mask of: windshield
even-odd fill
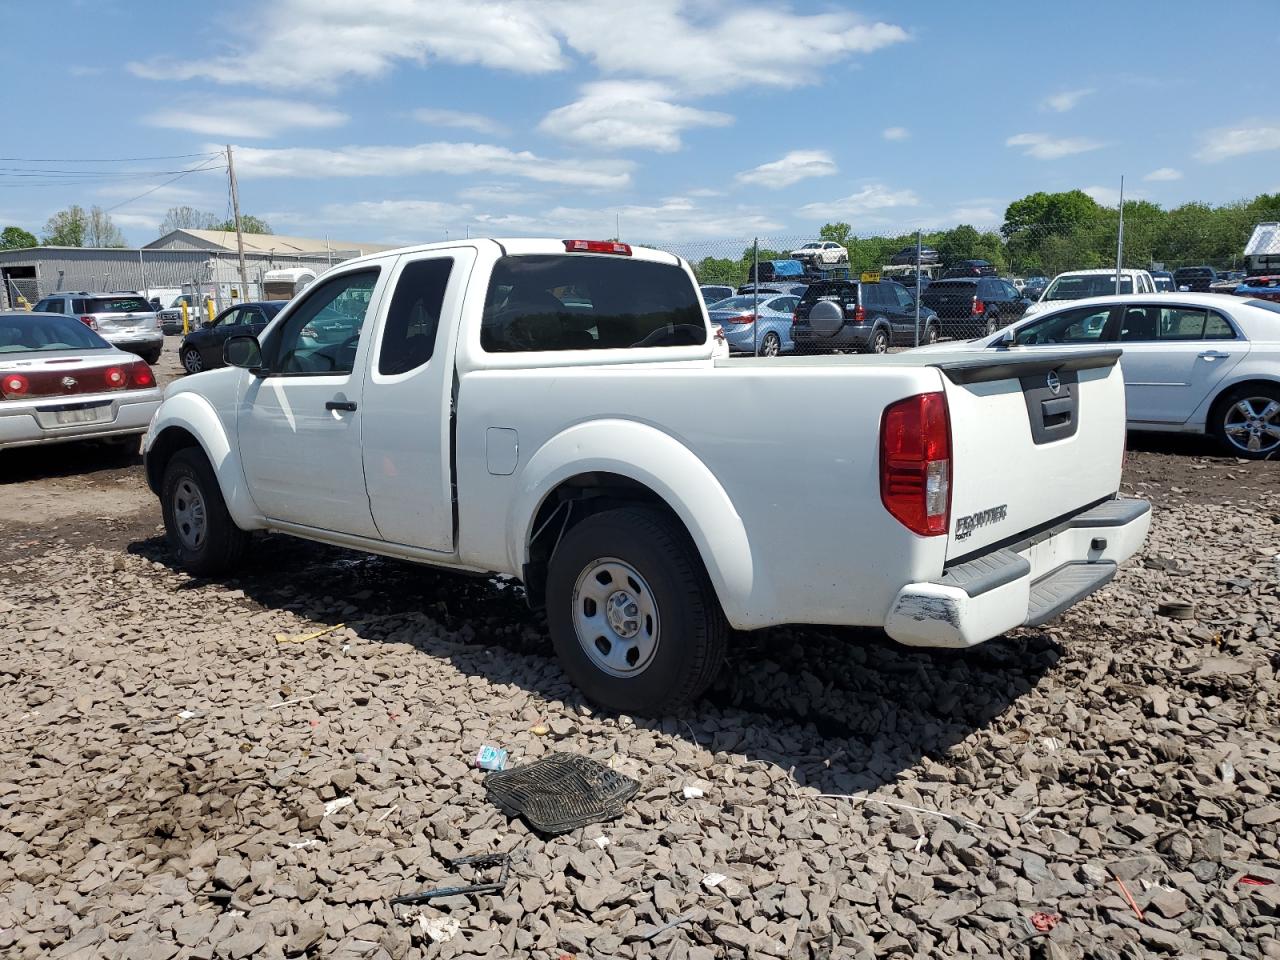
[[[1117,292],[1115,276],[1111,274],[1104,275],[1090,275],[1062,276],[1058,278],[1049,286],[1044,295],[1043,300],[1071,300],[1089,297],[1112,295]],[[1119,294],[1133,294],[1133,282],[1131,277],[1122,276],[1120,280]]]
[[[96,297],[87,301],[86,313],[112,313],[153,312],[149,303],[141,297],[133,296],[118,296],[116,297]]]
[[[701,300],[687,274],[678,266],[630,258],[573,254],[503,256],[493,269],[481,324],[481,347],[488,352],[516,352],[683,346],[705,344],[707,335]]]
[[[84,324],[74,318],[45,314],[31,314],[23,316],[0,316],[0,353],[18,353],[63,350],[111,350],[111,346]]]

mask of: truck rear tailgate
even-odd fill
[[[952,433],[950,526],[947,551],[948,565],[1022,540],[1068,516],[1115,495],[1119,489],[1125,438],[1125,399],[1118,350],[1019,351],[1015,349],[940,359]]]

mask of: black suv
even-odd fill
[[[937,315],[942,335],[965,339],[992,333],[1022,317],[1031,301],[1023,296],[1011,283],[997,277],[975,277],[971,278],[946,278],[933,282],[921,295],[922,306],[927,306]]]
[[[1209,292],[1212,284],[1218,280],[1217,272],[1211,267],[1207,266],[1195,266],[1191,267],[1181,267],[1174,270],[1173,274],[1174,284],[1177,289],[1187,288],[1190,292]]]
[[[891,345],[915,345],[915,301],[903,286],[893,281],[869,283],[847,280],[829,280],[810,284],[794,310],[791,332],[796,353],[818,353],[844,351],[886,352]],[[936,342],[941,332],[934,312],[922,306],[920,316],[920,344]],[[811,316],[815,305],[824,301],[834,303],[840,311],[818,311],[832,315]]]

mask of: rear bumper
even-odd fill
[[[829,336],[818,335],[810,328],[792,328],[792,339],[798,351],[816,351],[840,349],[867,349],[875,329],[875,324],[864,324],[846,323],[841,329]]]
[[[1031,538],[949,567],[937,581],[909,584],[899,592],[883,625],[887,633],[898,642],[912,646],[958,648],[971,647],[1022,625],[1034,626],[1049,621],[1114,578],[1118,565],[1138,551],[1146,539],[1151,519],[1150,503],[1139,499],[1114,499],[1090,508]]]
[[[16,447],[145,433],[161,401],[162,391],[158,388],[119,394],[96,394],[49,398],[28,402],[5,401],[0,407],[0,448]],[[56,421],[59,408],[91,408],[102,412],[92,421],[59,425]]]

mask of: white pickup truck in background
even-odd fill
[[[285,308],[259,338],[233,337],[225,347],[229,366],[173,382],[144,442],[147,472],[180,562],[200,576],[232,572],[243,559],[249,531],[267,529],[427,564],[516,576],[546,609],[552,640],[566,672],[597,704],[650,716],[676,711],[701,694],[720,664],[730,630],[790,623],[877,626],[904,644],[961,648],[1052,617],[1108,581],[1145,538],[1151,516],[1145,500],[1118,499],[1125,434],[1123,385],[1114,350],[976,355],[972,352],[717,360],[709,323],[689,265],[669,254],[606,241],[471,240],[384,252],[335,266]]]

